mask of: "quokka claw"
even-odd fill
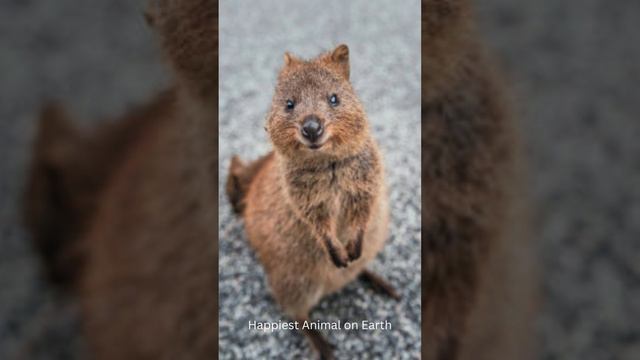
[[[361,257],[362,252],[363,234],[364,234],[363,230],[360,230],[355,240],[352,242],[348,244],[347,249],[349,260],[350,261],[354,261]]]
[[[325,241],[328,253],[332,261],[336,267],[340,268],[344,268],[348,266],[349,256],[344,249],[341,253],[338,248],[335,247],[328,237]]]

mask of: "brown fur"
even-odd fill
[[[76,129],[63,108],[58,104],[52,103],[44,107],[41,114],[31,167],[31,174],[27,191],[25,219],[34,236],[34,241],[46,263],[49,278],[57,284],[65,286],[74,281],[83,258],[81,247],[75,242],[85,230],[97,206],[97,196],[108,182],[112,172],[127,154],[127,149],[142,137],[152,121],[165,111],[176,95],[172,90],[159,95],[147,105],[135,110],[116,122],[110,122],[93,131]]]
[[[532,264],[532,249],[526,232],[518,165],[520,158],[514,124],[506,108],[500,82],[489,66],[482,49],[475,40],[470,15],[470,4],[465,0],[424,0],[423,5],[423,94],[422,98],[423,230],[423,344],[423,359],[451,360],[456,359],[532,359],[532,316],[535,298]]]
[[[146,18],[160,35],[160,39],[168,59],[176,72],[177,80],[181,83],[182,87],[190,91],[192,96],[197,97],[211,103],[217,102],[218,83],[217,85],[218,31],[217,17],[218,13],[218,2],[214,0],[150,0],[151,5],[146,13]]]
[[[158,97],[148,105],[109,125],[90,131],[75,131],[57,108],[45,110],[36,143],[32,170],[27,195],[27,220],[37,245],[41,249],[53,278],[65,283],[80,300],[83,326],[89,345],[90,357],[98,359],[210,359],[217,355],[217,245],[216,241],[217,219],[216,171],[217,167],[217,86],[217,2],[209,0],[161,1],[154,2],[147,17],[156,29],[177,78],[176,88]]]
[[[236,208],[242,211],[249,240],[265,269],[273,295],[288,316],[294,319],[306,319],[310,310],[322,297],[343,287],[363,271],[365,265],[380,251],[387,236],[388,210],[382,163],[377,146],[369,134],[366,115],[349,82],[348,48],[343,44],[334,50],[309,61],[301,60],[290,54],[285,54],[285,65],[280,72],[266,127],[274,147],[273,153],[249,166],[241,166],[236,158],[232,161],[228,183],[229,197]],[[319,150],[309,149],[300,134],[301,122],[309,115],[315,115],[325,127],[324,144]],[[331,357],[330,351],[318,333],[306,333],[323,357]],[[329,96],[335,93],[341,101],[335,108],[328,103]],[[296,103],[294,110],[286,110],[287,99]],[[230,186],[230,184],[249,184],[240,186]]]

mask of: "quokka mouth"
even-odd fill
[[[324,137],[315,142],[311,142],[301,137],[298,138],[298,139],[300,143],[303,147],[313,151],[316,151],[324,147],[330,141],[329,137]]]

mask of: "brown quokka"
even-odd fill
[[[94,131],[81,131],[72,126],[59,106],[51,106],[44,110],[36,140],[26,200],[26,218],[37,248],[43,256],[50,277],[79,298],[81,322],[88,344],[89,357],[97,359],[211,359],[217,357],[217,197],[216,193],[217,169],[217,2],[212,0],[188,0],[176,1],[156,0],[147,16],[157,32],[176,76],[176,85],[140,109]]]
[[[245,164],[235,157],[231,161],[227,192],[235,211],[242,214],[250,243],[264,267],[272,293],[287,315],[296,320],[306,321],[311,308],[324,296],[338,290],[360,275],[388,294],[397,298],[395,291],[382,279],[364,268],[381,249],[387,236],[388,207],[382,160],[377,145],[370,135],[367,117],[350,83],[349,51],[345,44],[306,62],[286,52],[285,63],[279,74],[270,112],[265,126],[275,150],[253,163]],[[303,330],[323,358],[332,358],[331,346],[317,331]]]
[[[422,217],[423,296],[422,300],[423,326],[422,349],[424,359],[444,360],[467,359],[529,359],[533,357],[533,317],[536,299],[534,263],[534,252],[529,238],[521,182],[521,160],[514,120],[507,109],[502,87],[474,33],[469,0],[423,0],[422,69],[423,83],[422,106],[422,184],[423,194]]]

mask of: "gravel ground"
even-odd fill
[[[326,1],[302,6],[301,0],[251,2],[222,1],[220,10],[220,258],[220,359],[263,358],[296,359],[310,356],[309,346],[301,335],[289,330],[269,333],[248,329],[248,321],[279,321],[283,315],[269,293],[264,272],[248,245],[242,222],[233,215],[223,191],[231,154],[238,154],[245,159],[254,159],[272,148],[263,129],[266,112],[270,105],[278,69],[282,66],[284,51],[290,51],[304,57],[312,57],[342,42],[349,44],[352,82],[368,113],[373,134],[380,144],[386,163],[392,216],[389,241],[381,254],[370,267],[388,279],[402,292],[403,300],[399,303],[374,293],[362,283],[352,283],[342,291],[324,300],[311,314],[311,318],[326,321],[391,321],[392,331],[324,331],[329,340],[337,346],[337,358],[352,358],[367,355],[371,358],[417,359],[420,348],[420,121],[420,1],[411,1],[401,8],[391,1]]]
[[[538,209],[536,225],[543,273],[544,306],[539,323],[542,359],[640,359],[640,219],[640,124],[637,119],[640,108],[635,89],[640,79],[640,44],[636,37],[640,3],[634,0],[586,0],[544,1],[477,0],[482,29],[510,77],[521,118],[531,166],[531,190]],[[116,114],[144,100],[168,82],[159,52],[141,18],[142,1],[117,0],[84,2],[76,0],[36,1],[0,1],[0,192],[0,359],[11,359],[24,350],[29,358],[72,359],[82,353],[82,339],[78,337],[74,303],[58,296],[42,282],[25,234],[19,225],[18,212],[37,106],[46,98],[57,97],[70,104],[83,125]],[[222,71],[226,50],[248,71],[228,72],[221,79],[221,96],[228,96],[227,113],[221,106],[222,115],[222,133],[232,140],[220,164],[225,164],[232,151],[250,159],[269,149],[263,133],[244,134],[235,122],[254,127],[261,125],[271,95],[273,78],[286,48],[308,57],[341,41],[349,42],[352,52],[353,79],[385,151],[395,207],[392,239],[373,267],[403,287],[405,302],[393,305],[357,283],[323,302],[312,315],[326,320],[364,318],[375,312],[384,317],[402,313],[408,320],[395,329],[413,329],[418,308],[408,300],[418,297],[403,269],[415,255],[402,245],[415,237],[418,208],[401,208],[417,196],[409,167],[393,166],[415,156],[406,142],[416,136],[403,127],[391,129],[383,121],[396,118],[397,111],[405,112],[407,124],[415,119],[409,105],[416,100],[406,86],[413,84],[414,72],[402,72],[401,85],[391,90],[387,84],[398,83],[397,70],[413,69],[410,27],[400,19],[408,10],[390,7],[387,11],[359,10],[365,2],[347,3],[330,15],[331,4],[323,6],[308,23],[289,27],[298,13],[313,6],[277,6],[278,17],[263,19],[267,9],[256,1],[252,17],[237,19],[238,13],[222,6],[221,13],[237,17],[235,22],[221,20]],[[277,319],[281,316],[267,291],[261,271],[248,265],[256,263],[241,233],[241,223],[232,219],[223,201],[221,248],[224,256],[239,260],[228,267],[221,288],[233,293],[233,306],[247,312],[226,311],[230,298],[221,301],[221,330],[239,327],[251,315]],[[280,332],[273,335],[248,334],[237,333],[236,351],[276,352],[286,349],[291,356],[304,354],[305,344],[299,337]],[[377,351],[411,347],[412,334],[383,333],[373,342],[359,341],[374,334],[333,332],[328,336],[345,351],[355,351],[357,346],[372,346]],[[245,41],[244,50],[223,38],[229,26],[240,29],[235,36]],[[260,23],[261,40],[249,40],[249,27]],[[361,15],[372,21],[345,23],[345,18]],[[221,334],[221,342],[232,343],[231,335]],[[382,50],[396,47],[399,52],[390,54]],[[245,283],[241,294],[237,281]],[[366,67],[375,58],[376,66]]]

